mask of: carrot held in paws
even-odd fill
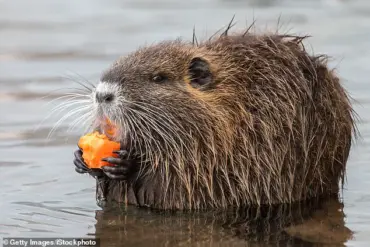
[[[109,157],[117,157],[118,155],[112,152],[115,151],[120,150],[120,143],[115,142],[110,140],[107,136],[98,132],[95,132],[88,134],[81,137],[77,145],[82,149],[83,157],[84,161],[89,168],[100,168],[106,165],[112,165],[107,162],[101,160],[104,158]]]

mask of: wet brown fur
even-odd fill
[[[127,182],[109,181],[108,200],[127,201],[132,204],[162,209],[190,209],[225,208],[250,204],[271,204],[290,203],[316,197],[337,194],[343,181],[354,129],[353,112],[347,95],[334,71],[328,68],[326,56],[308,55],[302,42],[306,37],[272,34],[253,34],[249,32],[232,34],[225,32],[220,36],[200,43],[194,36],[195,43],[180,41],[168,41],[142,48],[119,60],[101,78],[107,81],[119,81],[124,77],[129,81],[132,75],[145,75],[164,71],[177,86],[157,88],[147,88],[145,92],[134,85],[128,85],[127,94],[132,101],[144,101],[159,110],[157,115],[167,114],[159,120],[146,111],[148,120],[158,127],[152,129],[149,124],[126,124],[135,137],[131,146],[138,152],[144,152],[149,162],[138,175]],[[213,85],[207,90],[196,89],[189,84],[188,65],[193,57],[200,57],[209,62],[213,78]],[[119,115],[113,121],[119,124]],[[128,69],[131,74],[126,75]]]

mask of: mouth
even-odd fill
[[[109,137],[114,138],[117,134],[119,131],[119,130],[116,124],[113,123],[108,117],[104,116],[101,122],[101,128],[104,134]]]
[[[121,144],[121,150],[124,150],[131,151],[129,150],[132,145],[132,139],[129,134],[126,128],[115,122],[114,119],[110,118],[105,115],[101,115],[103,116],[98,116],[95,121],[95,129],[101,133],[102,134],[106,135],[109,139],[113,141],[118,142]]]
[[[117,142],[121,144],[121,149],[129,151],[128,149],[130,145],[131,141],[128,129],[125,122],[120,119],[124,113],[123,109],[118,109],[117,105],[110,103],[98,102],[95,98],[93,102],[94,106],[95,116],[92,124],[93,126],[93,130],[105,135],[112,141]]]

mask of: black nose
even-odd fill
[[[114,99],[114,95],[111,93],[105,93],[97,92],[96,95],[96,99],[98,103],[109,103],[113,101]]]

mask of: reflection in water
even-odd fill
[[[119,246],[123,244],[127,246],[147,246],[149,242],[153,246],[197,246],[238,246],[314,246],[327,244],[341,246],[351,237],[352,233],[344,224],[343,204],[336,199],[331,199],[322,201],[318,200],[292,205],[283,205],[272,207],[252,207],[233,211],[221,212],[193,213],[166,212],[156,211],[129,206],[125,208],[118,205],[111,205],[103,210],[96,211],[96,237],[101,238],[103,246]]]

